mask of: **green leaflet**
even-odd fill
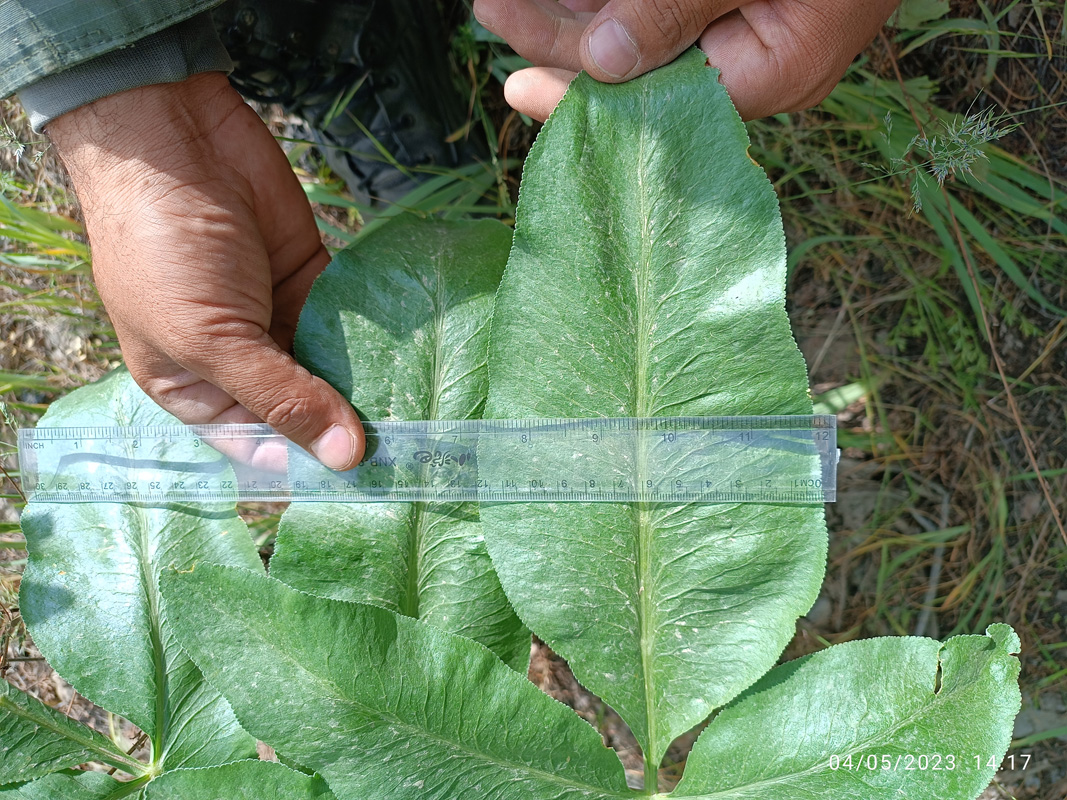
[[[326,783],[319,777],[306,775],[278,763],[244,760],[219,766],[196,768],[182,768],[166,772],[150,782],[121,783],[99,772],[57,773],[37,781],[19,786],[0,787],[0,800],[119,800],[125,798],[142,800],[335,800]]]
[[[0,679],[0,785],[30,780],[52,772],[93,760],[105,761],[135,775],[140,774],[144,769],[136,760],[120,751],[109,739],[78,723]]]
[[[278,763],[248,760],[215,767],[171,771],[147,785],[144,800],[266,800],[335,800],[325,782],[319,777],[306,775]]]
[[[784,308],[785,246],[775,194],[763,171],[748,158],[745,128],[702,53],[693,50],[670,65],[628,83],[608,86],[580,74],[542,131],[525,165],[514,244],[496,301],[490,346],[487,417],[542,417],[791,414],[812,413],[804,362],[793,340]],[[645,750],[648,770],[655,770],[670,741],[731,699],[771,667],[815,597],[823,575],[827,541],[822,507],[532,504],[482,508],[487,544],[505,591],[525,623],[568,660],[578,679],[622,714]]]
[[[1001,759],[1010,742],[1013,720],[1021,705],[1017,683],[1019,639],[1008,625],[996,624],[983,636],[956,636],[944,644],[921,638],[881,638],[839,645],[772,670],[738,700],[722,711],[702,734],[688,759],[685,775],[675,794],[679,796],[736,800],[793,800],[798,797],[843,800],[889,800],[903,797],[972,800],[989,784]]]
[[[71,505],[30,505],[21,517],[28,544],[29,562],[21,584],[20,607],[34,640],[51,665],[84,696],[133,722],[150,736],[156,768],[213,765],[254,754],[254,741],[240,729],[224,699],[204,681],[173,639],[169,617],[157,587],[159,571],[168,567],[188,568],[204,559],[257,569],[260,561],[244,525],[231,506],[155,507],[100,503]],[[116,371],[95,384],[76,391],[54,403],[40,423],[47,426],[171,424],[177,421],[149,400],[125,371]],[[191,448],[189,453],[178,453],[184,461],[198,458]]]
[[[340,253],[315,284],[301,316],[294,347],[301,363],[339,389],[368,420],[468,419],[481,417],[487,389],[486,360],[491,306],[512,238],[507,227],[495,222],[441,222],[404,217],[392,221]],[[369,602],[477,640],[523,672],[529,659],[530,637],[509,606],[487,554],[475,504],[390,504],[293,504],[283,516],[270,574],[291,585],[324,596]]]
[[[602,799],[629,796],[620,764],[593,728],[500,661],[482,645],[375,606],[313,596],[251,571],[204,565],[189,573],[172,572],[162,576],[163,593],[174,612],[179,637],[205,675],[226,694],[246,729],[284,754],[322,774],[339,800],[455,800],[459,798],[498,800]]]
[[[122,783],[100,772],[68,772],[54,773],[29,783],[0,787],[0,800],[119,800],[123,798],[131,798],[141,800],[144,783],[144,779],[134,782]]]

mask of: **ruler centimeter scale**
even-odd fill
[[[836,418],[831,415],[785,416],[689,417],[366,422],[367,451],[360,465],[344,473],[330,470],[266,425],[186,425],[118,427],[43,427],[19,430],[19,458],[24,493],[33,501],[59,503],[100,502],[141,503],[263,501],[376,502],[666,502],[814,504],[836,500]]]

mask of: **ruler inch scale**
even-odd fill
[[[43,427],[19,430],[19,458],[24,492],[35,502],[215,503],[234,502],[600,502],[817,504],[836,500],[836,419],[833,415],[774,416],[394,421],[366,422],[367,450],[361,465],[346,472],[331,471],[266,425],[205,424],[120,427]]]

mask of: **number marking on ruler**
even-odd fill
[[[24,492],[36,502],[139,502],[325,501],[336,502],[665,502],[813,504],[836,500],[836,419],[831,415],[802,416],[480,420],[365,423],[369,441],[363,462],[348,472],[332,472],[266,425],[224,425],[40,428],[19,430],[19,457]]]

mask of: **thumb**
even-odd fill
[[[584,69],[597,80],[614,83],[628,80],[669,62],[695,43],[710,22],[736,7],[741,0],[610,0],[589,24],[580,44],[580,57]]]
[[[229,339],[231,349],[216,363],[205,362],[197,372],[228,394],[246,409],[292,441],[310,452],[327,467],[340,471],[354,468],[362,458],[365,448],[365,436],[361,422],[351,404],[327,383],[301,366],[265,334],[259,339]]]

